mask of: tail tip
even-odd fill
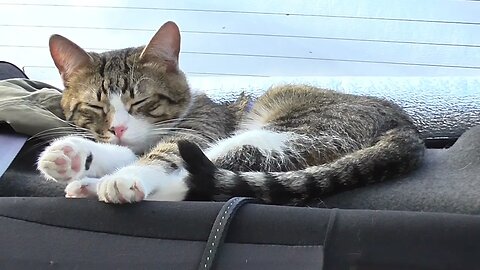
[[[185,163],[186,170],[195,175],[201,174],[205,174],[207,172],[212,173],[216,168],[214,164],[209,160],[197,144],[186,140],[179,140],[177,144],[179,151],[181,157]]]

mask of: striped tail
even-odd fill
[[[190,189],[185,200],[211,200],[219,195],[230,197],[239,196],[252,197],[260,199],[267,203],[276,204],[305,205],[316,202],[324,196],[336,192],[389,179],[408,172],[418,166],[422,159],[424,151],[424,142],[420,139],[417,130],[407,127],[393,129],[387,132],[373,145],[344,156],[333,162],[321,165],[309,167],[301,170],[284,172],[234,172],[218,168],[207,158],[199,147],[187,141],[182,141],[178,143],[180,153],[190,174],[186,181]]]

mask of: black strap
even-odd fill
[[[240,207],[248,203],[256,201],[256,200],[252,198],[238,197],[234,197],[229,200],[224,204],[216,218],[211,230],[206,246],[203,253],[201,261],[198,268],[200,270],[208,270],[212,268],[214,262],[215,256],[223,243],[223,241],[228,230],[228,228],[235,214]]]

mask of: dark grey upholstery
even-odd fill
[[[478,269],[480,244],[480,216],[432,213],[355,210],[333,210],[314,208],[302,208],[248,204],[241,208],[233,220],[227,235],[225,246],[220,250],[215,269]],[[70,200],[62,198],[0,198],[0,247],[0,264],[8,269],[197,269],[210,229],[222,203],[206,202],[147,202],[135,205],[110,205],[88,200]]]
[[[405,177],[347,191],[324,198],[317,206],[332,208],[421,211],[428,211],[473,214],[480,214],[480,126],[468,130],[450,149],[427,149],[424,162],[418,170]],[[44,144],[30,140],[14,161],[12,165],[0,179],[0,196],[63,196],[64,184],[46,181],[39,176],[35,169],[35,161]],[[33,147],[38,143],[39,147]]]
[[[325,198],[320,207],[359,208],[364,210],[349,210],[258,205],[253,204],[244,206],[233,220],[215,265],[215,269],[480,269],[480,216],[474,215],[480,213],[480,177],[480,127],[475,127],[466,133],[449,149],[428,149],[422,168],[407,177],[348,191]],[[109,205],[92,200],[81,199],[49,198],[45,196],[63,196],[63,184],[43,181],[35,170],[35,160],[46,142],[32,139],[24,147],[0,181],[0,265],[0,269],[197,269],[212,225],[223,202],[144,202],[132,205]],[[451,141],[473,124],[467,114],[457,122],[444,122],[445,137],[435,129],[434,137],[443,137]],[[13,133],[7,125],[0,125],[0,133]],[[387,211],[384,209],[413,211]],[[442,213],[423,212],[434,211]]]
[[[329,207],[364,209],[378,209],[445,212],[460,213],[480,214],[480,125],[465,132],[456,143],[450,149],[427,149],[425,156],[424,164],[417,170],[411,174],[402,178],[348,191],[326,198],[323,202]]]

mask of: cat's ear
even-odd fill
[[[161,27],[156,33],[142,52],[140,58],[146,61],[163,61],[167,66],[167,71],[176,71],[178,67],[178,60],[180,49],[180,39],[181,41],[180,32],[178,26],[173,22],[170,21],[161,26]]]
[[[71,75],[79,69],[87,66],[93,62],[92,57],[75,43],[60,35],[53,35],[50,37],[49,44],[50,52],[53,60],[65,84],[66,84],[69,79]]]

